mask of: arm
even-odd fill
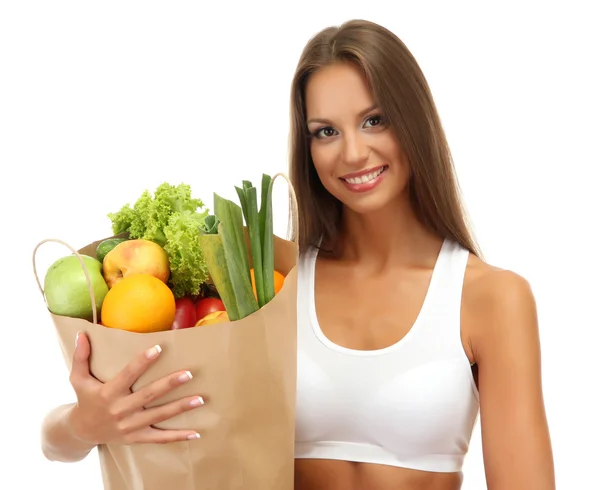
[[[199,438],[198,433],[190,430],[157,430],[153,425],[202,405],[204,401],[198,396],[187,397],[159,406],[146,409],[145,405],[161,397],[191,379],[191,375],[186,371],[175,372],[147,385],[133,394],[130,389],[134,382],[156,361],[162,349],[154,347],[140,354],[126,366],[112,379],[103,384],[89,372],[89,359],[91,347],[85,333],[77,337],[70,376],[70,381],[77,397],[77,403],[57,407],[47,414],[43,421],[41,446],[43,455],[51,461],[73,462],[83,460],[95,446],[105,444],[165,443]]]
[[[541,357],[536,305],[534,297],[528,282],[513,272],[495,270],[484,275],[478,282],[476,307],[478,328],[473,333],[472,341],[474,356],[479,368],[480,413],[483,453],[488,490],[555,490],[555,480],[552,450],[543,397],[541,373]]]
[[[74,404],[58,406],[46,415],[42,425],[42,451],[45,457],[50,461],[73,462],[79,461],[85,458],[96,445],[87,443],[78,438],[73,429],[73,411],[76,405]]]

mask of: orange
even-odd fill
[[[285,276],[279,272],[275,270],[274,273],[274,288],[275,294],[279,293],[279,292],[283,286],[285,280]],[[255,280],[254,270],[253,268],[249,269],[251,274],[252,288],[256,299],[257,297],[256,285]]]
[[[124,277],[109,290],[102,304],[101,315],[102,324],[107,327],[142,333],[162,331],[170,329],[175,319],[176,306],[174,294],[164,282],[152,275],[140,273]]]
[[[279,272],[278,271],[274,271],[274,290],[276,295],[279,292],[283,286],[285,280],[285,276]]]

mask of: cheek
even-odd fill
[[[326,190],[335,197],[338,197],[339,191],[337,188],[338,181],[336,175],[336,167],[337,157],[332,144],[324,145],[314,144],[311,148],[311,156],[315,170],[319,179]]]
[[[317,173],[324,184],[326,184],[325,180],[331,179],[335,172],[336,166],[336,156],[334,144],[330,144],[324,145],[319,143],[311,145],[311,156]]]
[[[385,148],[384,150],[388,160],[393,164],[394,170],[398,175],[404,177],[408,178],[409,173],[410,173],[409,169],[408,160],[405,155],[401,147],[395,140],[391,139],[391,140],[386,142]]]

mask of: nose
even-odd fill
[[[343,155],[344,163],[350,166],[360,166],[369,158],[369,148],[361,134],[353,133],[346,133],[343,142]]]

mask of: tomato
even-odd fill
[[[193,299],[188,296],[187,296],[176,299],[176,310],[175,319],[171,327],[172,330],[189,328],[194,326],[196,322],[196,311]]]
[[[205,297],[197,301],[195,308],[196,319],[199,320],[205,317],[210,313],[218,311],[226,311],[224,304],[221,299],[212,297]]]

